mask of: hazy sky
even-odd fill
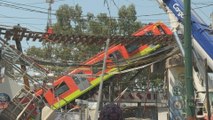
[[[44,31],[47,21],[47,14],[43,13],[35,12],[30,12],[27,10],[23,10],[22,8],[27,8],[31,10],[35,10],[45,12],[47,12],[48,4],[44,2],[47,0],[0,0],[0,24],[3,25],[7,25],[11,26],[15,25],[19,23],[23,26],[24,26],[32,30],[39,31]],[[138,19],[139,20],[145,23],[150,22],[152,22],[160,20],[164,22],[168,23],[168,19],[166,14],[158,15],[156,14],[160,14],[165,12],[164,11],[160,9],[158,3],[154,0],[114,0],[115,4],[111,1],[113,0],[108,0],[111,14],[114,17],[116,17],[118,12],[118,8],[119,8],[123,5],[125,5],[134,4],[136,8]],[[82,7],[83,13],[84,15],[88,12],[92,13],[97,14],[101,12],[108,13],[107,7],[108,6],[104,5],[104,0],[55,0],[54,4],[52,6],[53,12],[54,14],[56,9],[57,10],[60,5],[64,4],[68,4],[71,6],[78,4]],[[196,10],[203,19],[208,23],[210,23],[211,19],[210,18],[210,13],[213,12],[213,1],[211,0],[191,0],[192,2],[192,6],[195,7],[202,7]],[[14,6],[9,5],[12,3],[18,3],[15,7],[23,7],[18,9],[14,9],[14,7]],[[56,19],[54,15],[52,17],[54,23]]]
[[[13,26],[19,24],[24,27],[26,27],[31,30],[36,31],[43,32],[45,29],[47,21],[47,14],[41,12],[47,12],[48,5],[45,1],[47,0],[0,0],[0,25],[6,26]],[[112,16],[113,17],[117,17],[118,9],[123,5],[125,5],[134,4],[136,8],[138,19],[140,21],[144,23],[155,22],[160,20],[167,24],[169,24],[167,15],[165,13],[161,8],[160,10],[158,3],[154,0],[114,0],[114,2],[111,1],[113,0],[108,0],[110,12]],[[85,15],[89,12],[94,13],[95,15],[99,13],[108,13],[108,10],[106,5],[104,5],[104,0],[55,0],[54,4],[52,6],[52,13],[54,13],[58,9],[60,5],[67,4],[71,6],[78,4],[82,7],[83,13]],[[192,6],[201,17],[208,24],[210,24],[212,20],[211,21],[210,15],[213,11],[213,1],[211,0],[191,0],[192,4]],[[52,22],[55,23],[56,19],[54,15],[52,17]],[[31,47],[32,43],[25,47]],[[15,2],[15,7],[14,5]]]

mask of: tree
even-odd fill
[[[89,13],[87,16],[88,24],[88,33],[92,35],[116,35],[117,33],[117,23],[116,19],[110,18],[109,15],[108,17],[106,13],[101,13],[97,15],[97,16],[96,18],[93,14]]]
[[[70,6],[66,4],[61,6],[60,6],[58,10],[56,12],[57,21],[54,25],[53,27],[54,31],[56,34],[68,35],[77,34],[84,35],[100,35],[104,36],[109,35],[130,35],[135,31],[141,26],[141,23],[137,21],[136,11],[134,5],[131,5],[127,7],[126,6],[122,6],[119,10],[119,18],[118,20],[114,18],[109,17],[106,13],[101,13],[96,16],[92,13],[87,13],[86,17],[82,15],[82,9],[79,5],[71,6]],[[57,45],[50,43],[44,43],[42,48],[37,48],[33,47],[26,51],[28,55],[39,57],[37,58],[52,59],[58,61],[83,61],[91,57],[99,51],[100,51],[102,46],[94,44],[95,45],[87,46],[79,44],[57,44]]]
[[[82,9],[78,4],[74,6],[70,6],[66,4],[65,4],[61,6],[60,6],[58,10],[56,12],[57,22],[54,26],[54,30],[56,33],[67,34],[82,34],[84,30],[85,28],[86,30],[85,23],[86,22],[83,18],[82,20]]]
[[[124,35],[130,35],[142,26],[141,22],[136,21],[137,19],[135,7],[132,3],[131,5],[127,7],[124,5],[120,8],[118,14],[119,18],[118,21],[119,27],[119,31],[120,35],[126,36]]]
[[[71,20],[71,16],[73,13],[71,12],[73,12],[72,8],[71,8],[67,5],[62,5],[56,12],[57,22],[54,26],[54,30],[56,33],[60,33],[62,34],[66,33],[68,34],[72,33],[72,26],[70,24]]]
[[[44,52],[39,52],[43,49],[42,48],[38,48],[38,47],[33,46],[29,48],[28,48],[26,52],[26,54],[32,56],[33,57],[44,58],[45,54],[44,56]]]

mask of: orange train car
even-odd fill
[[[101,77],[100,78],[101,72],[102,70],[97,67],[99,65],[104,62],[103,61],[104,57],[104,52],[102,52],[83,63],[83,64],[88,65],[95,65],[91,67],[80,67],[76,69],[54,81],[53,85],[53,89],[50,89],[44,92],[42,89],[36,92],[37,96],[42,95],[46,101],[53,109],[57,109],[62,107],[73,101],[77,98],[85,94],[91,90],[98,85],[99,85]],[[107,59],[106,63],[107,65],[103,79],[104,79],[105,82],[107,80],[114,75],[113,72],[117,72],[120,70],[125,69],[125,67],[120,67],[119,70],[116,66],[116,61],[123,60],[127,60],[133,57],[146,55],[153,51],[154,51],[160,47],[160,45],[159,44],[155,45],[150,45],[132,42],[126,45],[118,44],[119,45],[114,45],[109,48],[107,52]],[[153,23],[148,25],[143,28],[132,34],[132,36],[154,35],[168,34],[172,34],[171,30],[165,25],[160,22],[156,22],[158,23]],[[92,75],[88,78],[87,75]],[[128,65],[128,60],[127,63]]]
[[[173,34],[171,30],[164,24],[161,22],[158,22],[154,23],[150,23],[137,31],[132,34],[132,36],[136,36],[149,35],[159,35],[166,34],[170,35]]]

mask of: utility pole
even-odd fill
[[[93,120],[98,120],[99,109],[102,98],[100,97],[102,97],[102,93],[103,83],[106,67],[106,62],[108,49],[109,47],[110,39],[107,39],[106,44],[105,52],[104,56],[104,60],[103,63],[101,76],[100,81],[99,89],[98,93],[98,97],[97,104],[95,112],[95,119]]]
[[[52,12],[51,14],[52,8],[51,6],[54,2],[54,0],[46,0],[46,3],[50,4],[49,5],[48,11],[48,15],[47,28],[47,32],[50,33],[48,32],[52,33],[52,20],[51,16]]]
[[[211,120],[211,110],[210,106],[209,93],[209,89],[208,76],[208,70],[207,59],[205,59],[205,66],[204,64],[205,68],[204,66],[205,70],[205,77],[206,91],[206,103],[208,116],[208,120]]]
[[[19,50],[22,54],[23,52],[21,42],[21,40],[19,36],[17,34],[16,37],[12,38],[15,40],[17,50]],[[30,87],[29,80],[26,74],[23,74],[24,86],[24,87],[26,90],[30,90]],[[25,31],[27,30],[23,28],[20,28],[22,27],[18,24],[17,26],[14,26],[14,31],[18,32],[19,30],[23,29]],[[22,62],[20,58],[21,64],[22,65],[20,65],[22,70],[25,72],[27,71],[25,70],[27,70],[25,65],[23,64],[23,60]]]
[[[195,112],[194,95],[193,79],[192,74],[192,48],[191,31],[191,0],[184,0],[184,40],[185,56],[184,58],[185,62],[185,76],[186,94],[186,108],[187,120],[195,120]]]

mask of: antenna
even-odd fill
[[[47,33],[51,33],[49,34],[53,33],[52,24],[52,20],[51,15],[52,7],[51,6],[54,2],[54,0],[46,0],[46,3],[50,4],[49,5],[48,11],[48,15],[47,28]]]

